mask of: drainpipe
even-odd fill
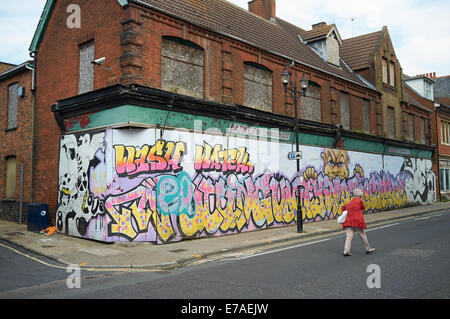
[[[34,174],[36,147],[35,135],[36,119],[36,77],[37,56],[37,52],[30,52],[30,56],[33,60],[33,67],[30,67],[27,63],[26,68],[32,71],[32,83],[31,92],[32,96],[31,103],[31,153],[30,174],[30,191],[29,200],[31,204],[33,202],[34,192]]]
[[[336,132],[333,144],[333,148],[336,148],[337,144],[339,141],[340,140],[343,128],[342,124],[338,124],[334,126],[336,127]]]

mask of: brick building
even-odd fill
[[[275,0],[250,0],[249,12],[222,0],[198,1],[176,0],[171,1],[135,0],[81,1],[76,6],[70,1],[48,0],[30,48],[36,68],[36,172],[33,177],[34,200],[49,204],[53,220],[59,231],[71,235],[106,241],[137,240],[165,243],[188,238],[236,233],[270,227],[279,227],[296,223],[296,191],[300,192],[304,221],[309,222],[337,217],[352,188],[363,187],[368,210],[372,212],[433,201],[434,183],[426,183],[426,199],[416,198],[415,174],[422,174],[432,181],[434,175],[429,167],[432,149],[427,145],[404,143],[400,137],[401,129],[397,129],[392,137],[387,139],[389,109],[382,108],[384,97],[371,82],[353,71],[338,54],[342,40],[336,27],[325,23],[315,24],[311,30],[304,30],[277,17]],[[287,153],[294,148],[294,107],[291,97],[284,90],[280,75],[286,69],[297,82],[304,75],[310,82],[305,96],[300,99],[300,138],[303,154],[301,178],[296,179],[295,163],[287,159]],[[395,76],[395,85],[401,83],[399,71]],[[400,114],[397,105],[392,103],[395,114]],[[397,95],[401,87],[392,89]],[[391,57],[397,68],[398,61]]]
[[[2,68],[4,72],[0,73],[0,94],[1,116],[2,120],[0,124],[0,200],[0,218],[5,220],[20,221],[20,209],[22,206],[22,221],[26,221],[26,204],[31,202],[32,178],[33,172],[32,163],[33,119],[32,66],[31,61],[26,62],[16,66],[5,64],[8,67]]]
[[[439,193],[441,198],[447,200],[450,198],[450,124],[450,75],[437,77],[435,72],[423,75],[430,79],[431,83],[433,83],[433,96],[436,103],[436,113],[435,111],[437,131],[435,136],[436,140],[435,142],[438,146],[438,150],[437,154],[439,163]]]

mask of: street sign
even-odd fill
[[[288,158],[289,160],[293,160],[302,159],[302,152],[300,151],[298,152],[289,152],[288,154]]]

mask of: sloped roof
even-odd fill
[[[327,36],[331,29],[336,28],[335,24],[328,25],[326,24],[322,24],[324,25],[319,25],[310,30],[305,30],[299,29],[301,30],[299,33],[302,39],[306,41],[323,38],[323,37]]]
[[[358,70],[370,67],[369,66],[369,56],[374,53],[378,43],[381,34],[381,30],[377,32],[371,33],[347,39],[343,40],[343,43],[340,48],[340,55],[343,60],[347,63],[352,70]]]
[[[312,68],[347,80],[364,87],[371,89],[342,62],[339,69],[326,62],[304,43],[299,40],[298,34],[306,31],[278,18],[274,21],[267,20],[231,3],[224,0],[172,0],[168,1],[154,0],[130,0],[127,2],[145,5],[154,10],[203,28],[246,43],[264,51],[269,52]]]

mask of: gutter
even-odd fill
[[[0,73],[0,81],[4,80],[16,74],[28,69],[31,70],[33,70],[33,68],[32,68],[28,65],[34,61],[28,60],[30,61],[27,61],[2,73]]]

